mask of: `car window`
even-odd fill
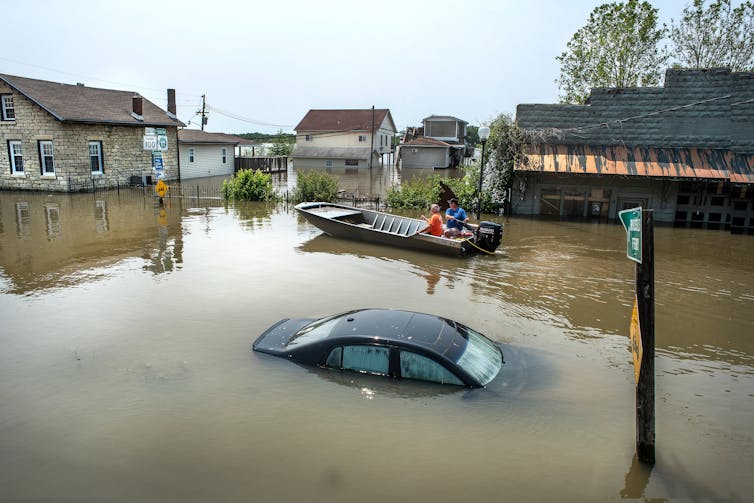
[[[342,368],[364,372],[383,375],[387,375],[389,368],[389,349],[385,347],[361,345],[355,346],[344,346],[342,356]]]
[[[465,332],[467,337],[467,345],[457,362],[465,370],[475,378],[483,385],[489,383],[498,373],[502,365],[502,355],[498,347],[486,338],[467,327],[459,327],[459,331]]]
[[[337,316],[326,318],[314,322],[304,327],[295,334],[287,344],[289,347],[293,347],[323,339],[329,335],[332,329],[340,320],[340,315]]]
[[[463,385],[463,382],[444,367],[431,359],[418,354],[407,351],[400,351],[400,358],[401,378],[417,379],[447,384]]]
[[[325,365],[327,367],[336,368],[340,369],[341,367],[342,351],[342,347],[337,347],[332,349],[326,360]]]

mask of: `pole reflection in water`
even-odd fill
[[[635,464],[634,382],[628,340],[634,268],[625,258],[625,234],[620,225],[507,219],[501,253],[458,259],[326,237],[284,205],[169,198],[161,208],[152,197],[122,189],[120,193],[59,195],[0,192],[0,486],[5,499],[96,500],[117,496],[137,501],[196,500],[418,501],[547,500],[745,500],[754,490],[749,468],[754,462],[754,339],[754,238],[717,231],[656,228],[657,322],[657,465],[651,472]],[[469,390],[310,368],[250,352],[251,342],[280,318],[324,316],[360,307],[405,309],[439,315],[471,326],[503,345],[506,362],[500,375],[485,389]]]

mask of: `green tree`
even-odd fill
[[[277,196],[274,190],[271,175],[258,170],[241,170],[229,179],[224,180],[222,190],[225,199],[229,199],[251,201],[271,201],[276,200]]]
[[[591,12],[587,24],[575,33],[567,45],[567,50],[556,58],[561,64],[560,77],[557,81],[561,92],[561,102],[583,104],[593,87],[626,87],[659,85],[662,81],[663,71],[668,58],[667,50],[659,46],[667,31],[665,25],[658,26],[658,11],[647,1],[629,0],[624,3],[609,3],[598,6]]]
[[[528,138],[525,133],[508,114],[500,114],[490,125],[490,135],[485,146],[484,184],[485,192],[482,198],[482,208],[486,207],[487,203],[503,201],[508,190],[512,186],[514,167],[524,161],[524,148]],[[478,172],[476,178],[478,184]]]
[[[274,156],[286,156],[290,155],[293,149],[292,143],[287,140],[281,128],[278,132],[278,134],[273,140],[273,144],[271,148],[271,154]]]
[[[320,171],[297,171],[297,183],[293,198],[297,202],[311,201],[334,202],[338,192],[338,179],[331,175]]]
[[[706,0],[694,0],[692,4],[688,4],[683,11],[683,16],[677,24],[672,20],[669,38],[673,47],[671,55],[678,66],[690,68],[728,67],[733,71],[754,71],[754,6],[749,0],[734,8],[729,0],[716,0],[705,7]]]
[[[466,128],[466,140],[472,147],[478,145],[480,141],[478,133],[479,126],[467,125]]]

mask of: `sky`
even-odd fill
[[[592,0],[426,0],[350,0],[145,1],[3,0],[0,73],[93,87],[134,91],[166,110],[166,88],[176,88],[178,118],[190,127],[199,129],[202,94],[209,109],[206,131],[231,133],[291,131],[310,109],[389,109],[398,129],[418,125],[429,115],[452,115],[475,125],[487,123],[503,112],[514,115],[517,103],[557,103],[559,66],[555,58],[564,51],[571,36],[586,23],[590,12],[604,1]],[[688,0],[652,0],[664,24],[679,18]]]

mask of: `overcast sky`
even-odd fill
[[[166,88],[176,88],[179,119],[198,129],[198,111],[203,93],[210,108],[207,131],[232,133],[290,131],[310,109],[389,107],[399,130],[430,115],[453,115],[478,126],[503,112],[513,114],[518,103],[557,103],[559,66],[555,57],[564,51],[568,39],[587,22],[589,13],[603,1],[593,0],[426,0],[358,0],[170,1],[4,0],[1,9],[3,50],[0,54],[0,73],[102,88],[132,90],[166,109]],[[687,0],[652,0],[664,23],[679,18]]]

